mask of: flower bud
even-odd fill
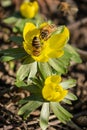
[[[35,1],[33,2],[24,2],[20,7],[20,12],[23,17],[28,18],[34,18],[35,16],[38,12],[39,7],[37,2]]]

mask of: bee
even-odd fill
[[[35,36],[32,41],[33,52],[34,56],[39,56],[41,52],[42,47],[41,46],[39,38]]]
[[[57,6],[58,11],[62,12],[65,16],[68,15],[72,15],[72,16],[76,14],[78,10],[78,9],[72,2],[72,4],[65,2],[59,2],[58,7]]]
[[[49,40],[47,39],[51,36],[52,32],[54,32],[56,30],[56,26],[53,24],[49,25],[47,24],[46,26],[40,29],[40,36],[39,36],[41,40],[45,40],[43,41]]]

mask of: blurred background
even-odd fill
[[[68,73],[64,76],[64,78],[68,77],[67,78],[71,77],[75,79],[76,79],[77,83],[76,87],[71,90],[77,95],[78,99],[77,101],[73,102],[73,105],[69,106],[69,105],[64,106],[74,115],[73,119],[74,125],[68,123],[65,125],[59,122],[58,121],[55,116],[52,115],[50,118],[50,123],[48,129],[49,130],[87,130],[87,0],[37,0],[39,5],[39,12],[42,18],[43,18],[47,21],[50,20],[58,26],[61,25],[65,25],[69,28],[70,32],[70,38],[69,42],[72,46],[77,48],[79,50],[77,50],[80,55],[82,59],[82,63],[78,64],[72,63]],[[23,98],[29,94],[26,91],[18,89],[14,84],[16,73],[17,70],[21,62],[17,61],[13,62],[14,61],[9,61],[11,62],[5,63],[0,62],[0,130],[40,130],[40,128],[38,123],[38,119],[40,112],[39,110],[36,111],[32,113],[30,117],[26,121],[22,120],[22,117],[17,116],[18,106],[17,101],[19,101],[19,99]],[[13,35],[19,35],[18,32],[13,31],[13,22],[12,24],[4,22],[4,18],[5,19],[15,14],[15,12],[19,12],[19,8],[23,1],[24,0],[0,0],[0,50],[10,48],[14,46],[16,46],[15,43],[9,41],[9,37]]]

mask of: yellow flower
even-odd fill
[[[62,101],[67,94],[68,92],[68,90],[64,90],[62,86],[59,84],[61,81],[61,77],[57,75],[52,76],[47,77],[47,79],[45,81],[44,88],[43,86],[42,92],[43,98],[47,100],[47,101],[58,102]]]
[[[24,28],[23,34],[24,40],[23,45],[26,52],[35,60],[41,62],[46,62],[50,59],[48,58],[57,58],[61,57],[64,53],[63,48],[67,42],[67,41],[69,38],[69,31],[64,25],[64,28],[62,32],[60,33],[51,35],[47,40],[44,40],[40,38],[41,32],[40,33],[41,29],[41,28],[45,27],[45,26],[50,24],[46,23],[41,24],[39,28],[38,28],[32,23],[26,23],[25,27]],[[31,45],[33,44],[33,40],[34,42],[34,43],[36,46]]]
[[[35,16],[37,13],[39,9],[38,3],[35,1],[33,2],[24,2],[20,7],[20,11],[23,17],[27,18],[31,18],[35,17]]]

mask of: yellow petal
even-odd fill
[[[38,11],[39,7],[37,2],[35,1],[33,2],[23,2],[23,3],[20,7],[20,11],[23,17],[30,18],[36,17],[35,16]]]
[[[49,24],[47,22],[43,22],[40,26],[40,28],[42,28],[46,26],[47,25]]]
[[[64,53],[64,51],[62,50],[57,50],[53,51],[53,49],[51,53],[50,51],[48,54],[49,57],[53,58],[57,58],[61,57]]]
[[[67,95],[68,91],[63,89],[63,87],[59,84],[61,80],[61,77],[58,75],[55,75],[47,77],[46,81],[45,79],[45,84],[42,90],[42,92],[43,98],[47,100],[48,101],[58,102],[62,101],[65,97]]]
[[[57,102],[55,101],[59,102],[60,100],[60,94],[61,93],[57,92],[55,93],[54,94],[54,95],[52,99],[53,102]]]
[[[49,58],[49,57],[41,53],[41,55],[37,57],[37,56],[32,55],[32,58],[37,61],[40,62],[47,62]]]
[[[68,90],[63,90],[60,94],[60,95],[57,99],[56,101],[60,102],[61,101],[64,99],[68,92]]]
[[[23,42],[23,46],[26,52],[30,55],[32,55],[32,52],[31,47],[32,49],[31,44],[27,44],[26,42]]]
[[[24,2],[20,7],[20,11],[23,17],[30,18],[34,17],[34,16],[35,12],[34,14],[35,10],[34,7],[33,7],[31,2]],[[31,11],[30,12],[30,10],[31,10]]]
[[[43,98],[49,101],[52,100],[54,93],[54,91],[52,91],[51,84],[48,84],[47,86],[46,84],[42,90],[42,92]]]
[[[54,82],[59,83],[61,81],[61,77],[58,75],[52,75],[54,76],[50,76],[46,78],[45,83],[46,84],[48,84],[52,82],[56,83]]]
[[[26,36],[28,32],[32,32],[36,27],[33,23],[26,23],[24,28],[23,33],[24,40],[28,40],[26,38]],[[29,37],[30,37],[30,36],[29,35]]]
[[[61,82],[61,77],[58,75],[54,75],[50,77],[52,83],[53,82],[56,83],[54,82],[59,83]]]
[[[56,34],[50,37],[47,41],[47,43],[49,47],[50,48],[59,50],[63,48],[67,42],[69,38],[69,31],[65,26],[63,32],[59,33],[61,34]]]
[[[35,13],[37,13],[39,9],[39,6],[37,1],[35,1],[34,0],[33,5],[35,8]]]
[[[37,29],[35,25],[31,23],[26,23],[25,28],[24,26],[23,37],[25,41],[25,42],[29,44],[29,43],[32,44],[32,39],[33,41],[34,36],[38,36],[39,34],[39,29]]]

